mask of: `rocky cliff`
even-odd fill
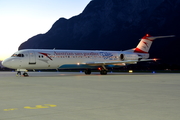
[[[151,34],[152,36],[163,35],[176,35],[176,38],[160,39],[154,42],[150,51],[151,57],[157,57],[162,59],[168,62],[179,62],[180,54],[179,46],[180,44],[179,38],[180,30],[180,0],[92,0],[86,7],[82,13],[69,19],[61,18],[55,22],[50,30],[46,33],[37,35],[29,39],[25,42],[20,45],[19,49],[27,49],[31,48],[36,49],[54,49],[52,48],[61,49],[81,49],[110,50],[124,50],[136,47],[139,41],[138,40],[147,33]]]

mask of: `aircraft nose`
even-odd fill
[[[2,65],[5,67],[9,67],[10,66],[10,62],[9,59],[6,59],[2,61]]]

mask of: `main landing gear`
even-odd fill
[[[85,72],[86,75],[90,75],[91,74],[91,70],[90,69],[86,69]]]
[[[103,75],[107,75],[108,69],[103,65],[102,64],[102,69],[98,69],[100,70],[100,74]]]
[[[101,75],[107,75],[107,70],[103,70],[103,68],[100,72]]]
[[[98,69],[100,70],[100,74],[103,75],[107,75],[108,69],[106,69],[106,68],[103,64],[102,68]],[[86,69],[85,72],[86,75],[90,75],[91,74],[91,70],[90,69]]]
[[[21,76],[21,71],[25,71],[24,72],[22,75],[22,76],[27,77],[29,76],[27,72],[28,71],[23,69],[21,70],[22,69],[17,69],[17,73],[16,76]]]

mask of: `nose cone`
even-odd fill
[[[5,67],[10,68],[11,64],[10,60],[8,59],[6,59],[2,61],[2,65]]]

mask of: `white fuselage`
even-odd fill
[[[127,52],[125,51],[102,51],[82,50],[57,50],[37,49],[24,49],[26,50],[21,50],[15,53],[9,58],[8,58],[3,61],[3,65],[9,68],[18,69],[57,69],[61,67],[62,65],[71,64],[81,65],[86,63],[93,62],[106,62],[104,63],[116,61],[131,60],[136,60],[140,58],[139,56],[141,56],[142,59],[145,59],[149,57],[149,54]],[[118,64],[123,66],[125,64]],[[123,54],[123,59],[122,57]]]

